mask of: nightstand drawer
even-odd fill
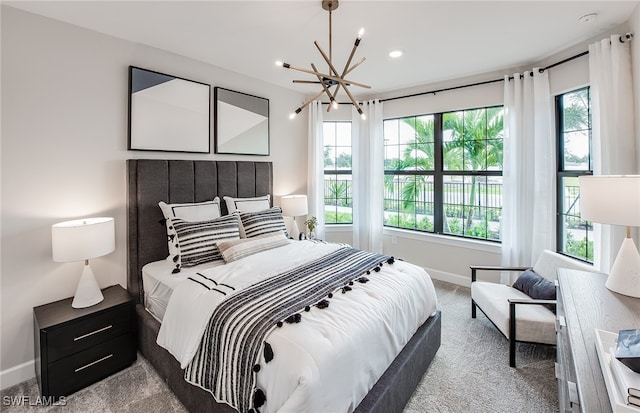
[[[50,363],[72,354],[84,350],[131,331],[132,327],[132,314],[131,305],[127,303],[111,310],[103,311],[90,317],[84,317],[56,327],[46,330],[47,342],[48,359]]]
[[[114,339],[52,363],[49,367],[49,388],[48,395],[59,396],[68,395],[113,373],[131,364],[136,359],[135,350],[132,346],[132,333],[128,333]]]

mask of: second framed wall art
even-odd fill
[[[222,154],[270,155],[269,121],[269,100],[255,96],[219,87],[214,87],[214,119],[215,153]]]

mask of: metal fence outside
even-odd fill
[[[352,205],[352,179],[335,179],[331,178],[324,181],[324,194],[325,202],[329,205],[334,205],[339,204],[345,206]],[[482,196],[476,196],[474,206],[496,208],[502,208],[502,184],[489,183],[483,182],[476,182],[475,192]],[[466,182],[450,182],[443,184],[443,201],[445,204],[458,205],[469,205],[469,198],[472,188],[472,183]],[[418,203],[434,203],[434,187],[433,182],[420,183],[420,189],[417,193],[417,198],[410,201]],[[384,187],[384,199],[392,201],[403,201],[400,189],[402,183],[396,182],[393,188]],[[571,205],[570,201],[567,205]]]

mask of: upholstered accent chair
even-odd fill
[[[511,267],[471,265],[471,298],[472,318],[476,318],[476,308],[480,309],[495,326],[509,341],[509,362],[511,367],[516,367],[516,342],[526,342],[556,345],[556,316],[554,312],[556,301],[547,299],[535,299],[510,285],[499,283],[479,281],[477,275],[479,271],[515,271],[522,272],[531,268],[535,273],[554,283],[557,278],[557,269],[562,268],[573,269],[592,272],[596,272],[592,266],[560,254],[545,249],[536,261],[533,267],[515,266]]]

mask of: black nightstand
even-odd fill
[[[36,375],[42,396],[66,396],[131,365],[137,358],[134,310],[133,301],[125,289],[118,284],[102,290],[104,301],[90,307],[75,310],[71,305],[73,297],[34,308],[35,358]]]

